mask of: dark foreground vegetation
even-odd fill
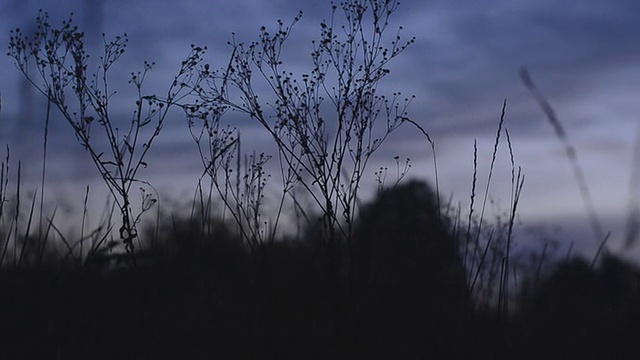
[[[506,316],[494,308],[481,307],[468,293],[469,286],[459,251],[449,230],[449,222],[439,218],[432,194],[424,184],[413,182],[388,191],[364,209],[362,218],[358,221],[355,240],[356,254],[348,270],[312,241],[278,241],[248,253],[220,224],[210,239],[198,236],[199,225],[182,218],[167,222],[157,246],[140,253],[137,267],[117,266],[120,256],[97,257],[81,266],[42,265],[36,268],[7,268],[0,272],[0,323],[3,357],[15,359],[58,358],[124,359],[287,358],[387,358],[410,359],[451,358],[619,358],[634,351],[635,337],[640,329],[640,272],[614,257],[605,255],[596,269],[581,259],[564,260],[529,286],[510,301],[515,309]]]

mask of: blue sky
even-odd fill
[[[526,176],[519,212],[524,225],[544,224],[562,226],[560,240],[590,249],[595,242],[588,228],[586,212],[562,146],[535,101],[519,80],[518,69],[524,65],[555,109],[577,151],[598,212],[606,231],[612,231],[611,246],[615,249],[623,233],[628,201],[631,163],[640,112],[640,25],[640,3],[631,0],[570,2],[494,0],[481,2],[404,0],[392,19],[391,28],[402,26],[405,37],[415,36],[417,41],[390,65],[391,73],[382,83],[381,92],[416,95],[408,114],[428,131],[436,143],[441,190],[444,196],[451,194],[466,209],[473,167],[473,142],[478,141],[481,187],[483,189],[503,100],[507,100],[506,125],[510,131],[515,160]],[[210,1],[53,1],[1,0],[0,44],[6,48],[10,28],[30,29],[40,7],[51,14],[52,24],[58,24],[73,11],[76,23],[86,31],[89,39],[99,39],[98,33],[105,32],[108,38],[127,32],[130,42],[112,83],[122,92],[122,115],[128,114],[126,97],[128,72],[140,69],[145,59],[157,63],[147,86],[164,90],[192,43],[209,47],[207,62],[218,68],[224,65],[231,51],[227,43],[233,31],[241,42],[256,40],[260,26],[275,27],[277,18],[289,22],[301,9],[304,15],[290,39],[287,57],[293,71],[308,72],[312,39],[317,38],[320,20],[329,16],[329,1],[259,0]],[[3,105],[0,114],[0,144],[10,144],[14,158],[21,158],[27,176],[37,180],[42,144],[42,115],[45,106],[40,96],[28,88],[9,57],[0,57],[0,90]],[[177,112],[153,150],[145,177],[162,191],[178,197],[190,196],[202,167],[183,120]],[[57,190],[50,195],[60,202],[78,193],[76,184],[96,183],[95,173],[65,123],[57,120],[52,127],[48,177]],[[371,176],[363,181],[372,187],[377,166],[394,166],[393,156],[410,157],[413,166],[409,177],[433,179],[433,165],[427,144],[416,131],[408,127],[391,135],[369,168]],[[510,187],[510,165],[506,149],[502,147],[490,194],[502,211],[508,211]],[[242,135],[257,148],[268,143],[268,137],[255,128],[245,128]]]

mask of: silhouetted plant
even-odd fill
[[[4,264],[12,237],[14,240],[14,266],[17,262],[17,257],[16,253],[18,248],[17,242],[18,234],[18,222],[20,211],[20,165],[18,166],[17,183],[17,187],[15,201],[16,206],[12,209],[6,209],[5,206],[9,201],[9,188],[8,190],[10,175],[10,154],[9,147],[6,148],[6,158],[0,164],[0,239],[2,242],[2,248],[0,258],[0,267]],[[5,223],[7,215],[12,215],[9,225]],[[7,212],[13,209],[13,214]]]
[[[104,53],[100,56],[95,72],[89,72],[90,61],[85,49],[84,34],[72,22],[72,18],[63,22],[60,28],[51,27],[47,13],[41,11],[36,20],[36,32],[30,37],[17,28],[11,32],[8,55],[15,59],[16,65],[28,80],[57,108],[74,131],[77,140],[88,153],[112,195],[122,218],[119,234],[131,259],[135,264],[135,240],[139,240],[136,228],[142,214],[155,203],[156,198],[142,189],[142,199],[139,213],[135,215],[131,207],[131,188],[134,183],[150,184],[137,178],[139,170],[147,166],[145,159],[153,142],[160,133],[170,108],[184,96],[183,83],[197,62],[198,52],[193,50],[182,65],[169,88],[165,98],[144,94],[143,84],[154,63],[145,62],[142,71],[132,72],[129,82],[135,87],[137,93],[132,119],[128,122],[119,123],[112,114],[111,103],[116,92],[109,87],[109,75],[113,65],[124,54],[127,42],[126,34],[109,41],[105,40]],[[94,126],[96,122],[102,131],[102,138],[95,140]],[[32,73],[34,65],[36,74]]]
[[[281,164],[285,195],[295,184],[304,187],[321,210],[327,249],[334,254],[341,239],[345,239],[350,249],[360,184],[370,158],[388,136],[404,122],[410,99],[403,100],[400,93],[394,93],[391,98],[379,94],[378,88],[380,81],[389,73],[388,64],[415,40],[401,41],[400,30],[391,37],[386,36],[391,17],[399,5],[398,1],[360,0],[349,0],[333,6],[331,17],[320,24],[320,39],[312,42],[311,71],[298,75],[287,69],[287,62],[283,55],[285,46],[293,28],[303,14],[298,15],[289,26],[279,20],[277,29],[272,32],[262,26],[258,41],[248,44],[231,40],[232,54],[227,67],[213,72],[208,65],[201,66],[191,84],[198,94],[199,102],[188,108],[190,117],[197,117],[215,124],[230,110],[245,114],[264,128],[276,143]],[[221,154],[233,140],[226,132],[210,132],[210,142],[215,149],[206,160],[208,170],[224,158]],[[258,89],[266,85],[271,93],[259,96]],[[342,21],[337,17],[342,13]]]
[[[516,165],[509,133],[505,126],[506,104],[506,99],[502,107],[501,115],[499,120],[482,201],[478,214],[476,199],[478,195],[478,158],[477,145],[474,140],[473,170],[468,217],[465,225],[458,218],[456,232],[457,242],[461,248],[464,266],[467,272],[468,280],[468,295],[475,298],[482,307],[488,307],[496,299],[499,312],[505,317],[508,313],[508,304],[511,297],[508,293],[515,283],[509,280],[511,273],[515,273],[515,267],[511,263],[512,259],[513,233],[521,193],[525,178],[520,167]],[[511,166],[511,185],[509,209],[505,220],[498,217],[494,223],[487,223],[485,214],[496,163],[500,141],[503,136],[506,138]],[[497,300],[493,293],[498,290]]]
[[[436,197],[429,186],[420,181],[412,181],[383,191],[371,204],[364,206],[357,221],[357,230],[354,242],[360,265],[364,267],[370,279],[385,276],[385,272],[416,269],[424,266],[434,270],[425,272],[425,276],[452,276],[460,285],[465,283],[462,261],[451,235],[448,219],[440,219]]]
[[[189,127],[193,138],[198,146],[205,170],[203,176],[207,175],[224,205],[223,221],[226,213],[230,213],[235,223],[242,242],[253,250],[261,245],[273,243],[287,192],[292,184],[291,179],[286,181],[274,221],[270,223],[271,219],[263,215],[263,207],[268,181],[271,176],[265,172],[265,167],[271,157],[263,152],[242,156],[240,134],[234,129],[227,128],[219,130],[220,122],[203,119],[198,135],[194,131],[194,121],[190,118]],[[198,207],[201,211],[201,219],[206,220],[210,214],[213,199],[211,191],[202,194],[202,176],[199,180],[198,190],[199,200]],[[207,135],[207,143],[203,144],[203,136]]]
[[[372,352],[383,357],[400,354],[402,358],[437,357],[450,351],[454,353],[462,349],[453,346],[459,336],[461,343],[466,335],[461,325],[469,320],[471,304],[466,295],[467,289],[465,271],[447,220],[441,217],[436,196],[428,185],[418,181],[412,181],[383,191],[372,203],[365,205],[357,219],[354,240],[353,283],[357,294],[356,307],[363,327],[359,330],[365,338],[369,337]]]
[[[600,358],[607,357],[625,357],[636,351],[635,346],[635,337],[640,328],[640,295],[638,284],[640,284],[640,271],[634,266],[609,254],[604,254],[598,266],[594,268],[588,261],[577,258],[565,260],[557,264],[554,270],[541,281],[535,292],[523,300],[522,316],[520,320],[524,327],[525,346],[534,349],[527,358],[538,358],[553,351],[560,356]]]
[[[570,140],[566,131],[562,123],[558,118],[553,108],[545,97],[538,89],[529,74],[527,69],[523,67],[519,71],[522,82],[532,94],[545,114],[550,124],[554,129],[556,136],[561,142],[573,171],[577,186],[583,201],[590,225],[596,241],[601,247],[605,247],[607,235],[606,234],[600,222],[586,179],[586,177],[578,159],[578,153],[575,147]]]

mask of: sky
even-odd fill
[[[571,242],[591,255],[597,242],[590,230],[587,213],[563,146],[536,101],[520,80],[519,69],[524,66],[554,109],[576,151],[598,215],[605,231],[611,231],[609,246],[614,250],[637,254],[637,249],[621,249],[629,203],[634,146],[638,129],[640,82],[640,3],[629,0],[564,2],[546,1],[487,0],[483,2],[403,0],[389,23],[391,31],[402,25],[405,39],[415,36],[415,42],[388,66],[391,72],[382,82],[379,91],[388,94],[399,91],[408,96],[415,95],[408,115],[428,132],[436,146],[439,187],[443,198],[451,198],[464,209],[468,207],[473,169],[474,141],[478,148],[478,188],[484,190],[502,105],[506,99],[505,125],[510,135],[515,163],[526,176],[518,213],[524,227],[545,226],[565,246]],[[231,52],[227,44],[233,32],[239,41],[256,41],[261,26],[276,28],[278,18],[288,23],[302,10],[303,16],[292,32],[286,54],[289,67],[298,74],[310,70],[311,40],[318,38],[320,22],[330,16],[330,2],[285,0],[183,1],[118,0],[68,1],[0,0],[0,43],[6,50],[10,30],[19,27],[27,31],[33,28],[39,8],[48,12],[54,26],[74,12],[74,20],[94,42],[103,31],[109,39],[126,32],[130,41],[112,81],[120,93],[121,115],[130,114],[128,74],[141,69],[144,59],[157,64],[147,80],[148,89],[165,90],[189,50],[190,43],[208,47],[207,60],[215,69],[225,65]],[[46,102],[28,85],[7,55],[0,57],[0,145],[10,145],[12,161],[20,159],[25,178],[38,182],[42,158],[43,118]],[[149,168],[143,174],[164,196],[178,200],[190,197],[203,169],[196,148],[189,135],[184,117],[176,113],[164,130],[149,159]],[[98,184],[97,174],[68,127],[59,117],[50,128],[47,173],[48,195],[70,213],[76,206],[86,184]],[[372,162],[362,188],[374,189],[374,173],[380,165],[394,169],[394,156],[411,159],[412,167],[408,177],[434,181],[434,167],[429,146],[415,128],[407,126],[391,134]],[[491,208],[497,214],[508,211],[511,181],[509,152],[502,142],[490,190]],[[258,129],[247,125],[242,131],[245,142],[259,149],[270,139]]]

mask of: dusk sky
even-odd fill
[[[542,224],[563,228],[557,236],[564,244],[574,240],[578,248],[591,249],[596,242],[590,230],[585,208],[562,145],[538,104],[520,80],[518,69],[525,66],[538,87],[552,105],[576,150],[605,231],[611,231],[610,248],[620,249],[628,205],[633,152],[640,115],[640,3],[629,0],[568,2],[495,0],[481,1],[452,1],[404,0],[390,21],[390,33],[402,25],[405,39],[415,36],[416,42],[390,64],[391,73],[381,82],[379,91],[388,95],[399,90],[403,95],[416,97],[409,109],[409,116],[429,133],[436,145],[440,190],[444,199],[451,195],[467,209],[473,168],[473,139],[478,143],[479,189],[483,190],[503,101],[507,101],[505,124],[510,133],[515,161],[526,176],[519,212],[523,226]],[[300,10],[304,15],[294,29],[286,54],[290,69],[298,74],[310,71],[311,40],[318,38],[320,21],[330,16],[330,1],[258,0],[210,1],[91,0],[56,1],[0,0],[0,44],[7,49],[10,29],[19,27],[28,33],[40,8],[48,12],[55,27],[73,11],[75,22],[95,41],[103,31],[109,39],[126,32],[129,38],[127,50],[114,71],[112,86],[126,95],[128,73],[141,69],[144,59],[157,63],[146,85],[164,92],[192,44],[209,47],[205,59],[216,69],[226,65],[231,50],[227,43],[233,31],[238,41],[250,42],[257,39],[260,27],[275,28],[279,18],[288,24]],[[37,182],[42,155],[44,99],[28,86],[8,55],[0,57],[0,145],[9,144],[14,160],[20,159],[30,181]],[[176,198],[189,198],[203,169],[183,115],[177,111],[153,149],[148,168],[142,175],[163,193]],[[97,183],[97,173],[76,141],[69,126],[57,116],[51,127],[48,172],[49,195],[64,203],[64,197],[81,195],[85,185]],[[373,173],[381,166],[394,167],[394,156],[411,159],[412,168],[409,177],[433,180],[432,154],[423,137],[409,125],[391,135],[377,154],[362,185],[371,190],[375,185]],[[508,211],[510,188],[510,162],[505,142],[502,143],[490,193],[502,212]],[[242,129],[244,143],[258,147],[269,142],[268,135],[255,126]],[[121,116],[130,117],[132,103],[122,98]]]

